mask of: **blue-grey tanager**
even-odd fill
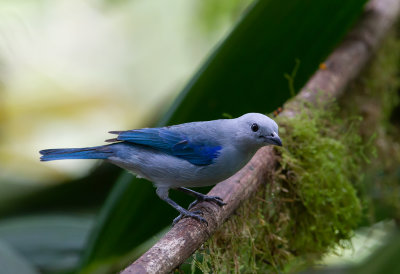
[[[274,145],[283,146],[278,133],[278,126],[273,120],[264,115],[256,113],[249,113],[235,119],[224,119],[200,122],[195,122],[159,128],[147,128],[124,131],[110,131],[118,137],[105,141],[113,143],[101,146],[82,148],[50,149],[40,151],[42,161],[69,159],[103,159],[116,165],[126,169],[140,177],[146,178],[154,183],[157,195],[180,212],[174,223],[183,217],[191,217],[203,222],[206,222],[199,211],[189,212],[190,208],[200,201],[209,201],[214,202],[220,206],[225,205],[220,197],[208,196],[191,190],[185,187],[199,187],[213,185],[233,175],[247,163],[259,148],[268,145]],[[168,197],[169,188],[177,189],[195,197],[196,199],[187,210],[180,206]]]

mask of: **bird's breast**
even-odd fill
[[[217,168],[226,176],[230,177],[231,176],[241,169],[242,167],[246,165],[254,154],[253,152],[244,151],[238,150],[234,148],[229,149],[223,150],[215,163]]]
[[[243,167],[250,159],[252,155],[232,148],[222,149],[218,157],[210,165],[195,165],[181,158],[166,154],[162,152],[142,147],[120,144],[116,152],[116,156],[109,158],[109,161],[132,172],[150,180],[157,186],[176,187],[196,187],[214,185],[230,177]]]

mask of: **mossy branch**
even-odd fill
[[[224,222],[239,206],[243,202],[250,198],[263,183],[269,182],[274,174],[279,158],[270,146],[259,150],[250,162],[240,171],[232,177],[218,184],[210,191],[209,195],[220,196],[228,204],[221,208],[211,203],[199,203],[196,209],[204,211],[204,217],[208,222],[208,226],[189,218],[183,219],[168,232],[164,237],[137,260],[125,269],[122,273],[168,273],[181,264],[203,244]],[[351,81],[359,74],[378,46],[387,32],[394,23],[400,11],[400,0],[372,0],[368,4],[361,20],[340,46],[332,53],[325,63],[324,69],[317,71],[307,84],[295,98],[286,105],[281,115],[288,117],[292,117],[298,114],[304,105],[304,101],[314,103],[323,98],[327,99],[324,104],[330,104],[332,98],[339,97]]]

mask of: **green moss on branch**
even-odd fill
[[[338,245],[347,247],[353,230],[359,225],[361,217],[372,216],[377,209],[376,200],[385,201],[385,207],[400,208],[398,179],[398,169],[400,145],[394,136],[399,136],[399,130],[394,128],[392,123],[394,110],[400,109],[398,96],[400,65],[400,37],[393,32],[367,71],[351,88],[350,93],[340,100],[340,104],[333,102],[328,109],[304,104],[296,107],[304,110],[294,118],[278,117],[277,121],[280,126],[280,133],[285,146],[277,151],[281,158],[280,163],[272,182],[268,182],[251,200],[245,202],[231,219],[195,254],[191,270],[199,269],[204,273],[256,273],[293,271],[314,261]],[[381,174],[390,174],[384,179],[374,175]],[[399,213],[393,213],[391,218],[397,218]],[[371,157],[375,152],[376,148],[378,158]],[[365,170],[367,161],[369,170]],[[376,192],[381,194],[377,199]]]
[[[364,146],[358,133],[359,118],[355,118],[345,122],[337,119],[337,109],[323,110],[306,105],[308,110],[293,118],[279,117],[278,121],[285,146],[278,151],[281,156],[280,164],[273,181],[268,183],[254,198],[244,204],[233,218],[226,223],[199,252],[203,258],[195,262],[203,272],[214,273],[248,272],[283,271],[286,265],[293,260],[303,262],[319,256],[336,244],[343,244],[343,240],[350,237],[361,216],[361,207],[353,184],[358,177],[360,162],[364,157]]]

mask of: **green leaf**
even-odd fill
[[[49,184],[49,186],[20,184],[16,182],[7,183],[3,181],[0,185],[1,198],[0,201],[0,217],[7,217],[35,212],[44,212],[48,213],[61,211],[70,212],[84,209],[87,210],[92,210],[99,207],[104,202],[114,182],[118,177],[120,169],[110,164],[102,164],[99,168],[95,169],[93,173],[87,177],[74,180],[69,182],[54,184]]]
[[[69,271],[75,269],[80,255],[88,234],[93,224],[93,215],[78,216],[74,215],[58,214],[60,215],[39,215],[2,220],[0,223],[0,241],[11,248],[23,258],[25,258],[30,268],[40,269],[40,272]],[[0,261],[1,271],[3,274],[3,266]],[[15,273],[26,273],[17,271]]]
[[[11,247],[7,244],[0,240],[0,259],[1,273],[6,274],[12,274],[16,273],[23,274],[38,274],[39,272],[29,261]]]
[[[371,255],[366,261],[356,267],[347,269],[346,273],[362,274],[363,273],[400,273],[400,261],[398,260],[400,252],[400,232],[397,231],[391,235],[390,240],[386,241],[384,245]]]
[[[264,0],[255,2],[247,11],[228,37],[214,51],[181,93],[165,117],[160,121],[159,125],[173,124],[197,120],[207,120],[219,118],[226,114],[236,117],[248,112],[256,112],[267,113],[282,105],[290,96],[289,84],[284,75],[292,75],[295,68],[296,74],[290,85],[296,92],[300,89],[332,50],[340,41],[351,25],[361,13],[365,0],[325,0],[303,0],[271,1]],[[120,257],[129,252],[169,224],[177,214],[172,208],[157,198],[151,185],[140,180],[131,180],[128,175],[124,175],[115,186],[104,207],[92,235],[82,261],[82,268],[93,270],[102,263],[111,263],[120,261]],[[301,63],[296,70],[296,59]],[[182,200],[176,199],[180,204]]]
[[[342,265],[328,266],[324,268],[318,267],[304,271],[305,273],[324,274],[335,273],[358,274],[378,274],[382,273],[389,274],[395,274],[400,273],[400,261],[398,260],[400,252],[400,233],[397,227],[395,230],[390,232],[385,235],[385,239],[381,240],[380,246],[365,259],[355,264],[353,263],[349,263],[344,259]],[[371,241],[374,241],[375,234],[369,232],[368,236],[370,239],[365,248],[367,248]]]

